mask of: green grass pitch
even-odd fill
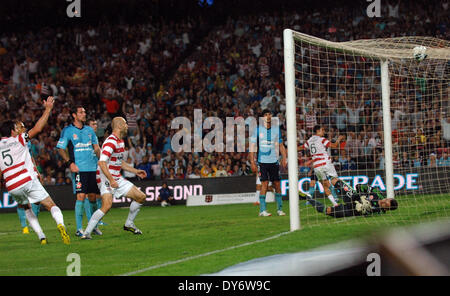
[[[250,204],[196,207],[174,206],[165,208],[157,207],[142,207],[135,224],[145,233],[140,236],[121,230],[128,213],[128,208],[114,208],[103,219],[109,225],[100,227],[104,236],[95,236],[89,241],[83,241],[74,236],[75,228],[74,211],[63,211],[65,222],[71,236],[71,246],[63,244],[50,213],[43,211],[38,215],[42,227],[47,236],[49,245],[41,246],[34,232],[27,235],[22,234],[18,216],[14,213],[0,215],[0,276],[20,276],[24,275],[49,276],[64,276],[69,263],[66,258],[72,253],[79,254],[81,262],[81,276],[101,275],[105,276],[131,274],[150,276],[197,275],[217,272],[227,267],[256,258],[282,253],[297,252],[350,239],[368,237],[388,227],[399,225],[408,225],[424,221],[450,217],[450,194],[427,196],[408,196],[398,197],[400,208],[396,211],[383,215],[335,219],[322,215],[300,201],[301,231],[289,232],[289,203],[284,201],[284,208],[288,216],[257,217],[258,207]],[[275,214],[275,204],[270,203],[267,209]],[[269,240],[264,239],[273,237],[280,233],[284,234]]]

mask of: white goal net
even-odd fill
[[[340,42],[332,42],[285,29],[285,79],[287,107],[289,183],[298,182],[302,192],[312,195],[315,201],[326,207],[332,206],[318,180],[315,188],[309,187],[314,179],[314,163],[310,150],[303,150],[303,144],[314,134],[313,130],[316,125],[324,126],[326,133],[324,137],[332,143],[341,135],[346,137],[336,148],[329,148],[328,153],[339,177],[354,188],[358,184],[366,184],[379,190],[385,197],[394,198],[399,207],[394,211],[357,217],[347,215],[342,219],[336,219],[319,212],[310,202],[298,199],[295,192],[290,192],[291,210],[291,229],[327,223],[354,221],[372,223],[410,223],[441,218],[450,216],[450,42],[429,37],[408,37]],[[300,224],[295,221],[298,217],[295,208],[300,208]],[[338,191],[339,205],[344,203]]]

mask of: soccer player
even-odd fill
[[[142,178],[146,177],[146,171],[136,169],[127,164],[123,159],[125,143],[124,145],[123,137],[127,134],[128,128],[126,121],[123,117],[115,117],[112,121],[112,133],[103,143],[98,164],[97,176],[97,180],[102,200],[102,207],[93,213],[82,239],[91,239],[91,233],[101,219],[110,209],[112,205],[112,201],[113,197],[120,198],[124,196],[133,200],[130,205],[129,214],[123,229],[131,232],[135,234],[143,234],[135,225],[134,221],[142,205],[145,201],[146,195],[129,181],[124,178],[120,173],[122,169],[133,173]]]
[[[50,96],[47,100],[43,100],[43,104],[45,109],[41,117],[30,131],[26,133],[19,129],[14,121],[8,120],[2,124],[1,129],[2,138],[0,142],[0,166],[1,172],[5,181],[6,188],[9,193],[21,208],[25,209],[26,216],[30,225],[37,235],[40,240],[41,244],[47,244],[47,240],[36,216],[31,209],[30,204],[40,203],[50,212],[56,223],[64,244],[70,244],[70,238],[66,230],[62,213],[59,207],[55,204],[38,179],[33,161],[27,146],[28,139],[33,138],[42,131],[47,122],[54,104],[54,99]]]
[[[395,199],[389,198],[385,198],[378,189],[365,185],[358,184],[355,191],[352,191],[351,194],[345,195],[343,199],[344,203],[333,207],[329,207],[325,208],[325,206],[319,202],[311,198],[307,195],[299,192],[300,199],[305,199],[320,213],[324,213],[328,216],[335,218],[339,218],[355,216],[365,216],[377,213],[384,213],[389,210],[396,210],[398,207],[398,203]]]
[[[86,215],[89,220],[92,215],[92,213],[101,208],[101,199],[100,192],[97,185],[96,187],[95,185],[96,191],[93,193],[88,193],[88,197],[85,201],[84,208],[85,206]],[[98,125],[96,120],[92,118],[91,118],[87,120],[88,124],[94,131],[96,134]],[[94,156],[96,160],[96,163],[98,163],[98,158],[94,151]],[[101,221],[100,220],[99,224],[104,225],[106,224]]]
[[[332,164],[330,156],[328,155],[327,148],[338,148],[340,143],[344,136],[340,135],[336,142],[332,143],[325,138],[324,139],[325,130],[323,126],[317,125],[313,129],[314,135],[301,146],[301,149],[305,149],[309,150],[312,157],[314,172],[317,178],[324,188],[325,194],[334,206],[338,205],[330,189],[330,182],[327,178],[331,178],[331,185],[338,189],[343,193],[343,191],[351,191],[352,188],[339,179],[333,164]]]
[[[309,171],[308,176],[311,176],[311,180],[309,186],[308,194],[313,198],[316,187],[317,179],[318,181],[316,174],[312,171],[314,171],[313,164],[311,167],[310,173]],[[330,186],[330,190],[337,204],[339,201],[339,197],[338,197],[335,189],[334,186]],[[307,200],[306,204],[308,205],[309,203]]]
[[[94,194],[98,192],[96,180],[97,160],[100,154],[100,149],[97,137],[92,127],[84,124],[86,121],[86,111],[82,106],[78,105],[72,110],[71,114],[73,118],[73,123],[65,127],[62,132],[60,138],[56,147],[59,149],[59,153],[70,169],[73,174],[73,179],[72,179],[74,194],[76,194],[75,214],[77,231],[75,236],[83,236],[82,222],[84,213],[84,206],[86,195],[92,193]],[[95,233],[101,235],[101,232],[96,228]]]
[[[257,159],[259,166],[259,174],[261,182],[261,190],[259,198],[260,206],[259,216],[272,216],[266,209],[266,196],[269,181],[271,181],[275,190],[275,199],[277,203],[277,213],[280,217],[286,215],[282,210],[282,199],[280,183],[279,166],[279,151],[282,156],[281,165],[286,168],[287,164],[287,159],[286,150],[282,142],[280,129],[279,126],[272,127],[272,113],[270,110],[264,109],[261,114],[264,119],[263,125],[258,125],[250,138],[250,159],[252,171],[257,171],[257,166],[255,160],[255,156],[253,151],[257,151]]]
[[[24,208],[18,206],[17,211],[22,228],[22,233],[25,234],[29,234],[29,230],[28,226],[27,221],[25,210]],[[18,134],[26,133],[26,129],[22,121],[16,121],[15,124],[15,130],[16,130]],[[40,210],[40,205],[38,204],[33,204],[32,202],[31,206],[32,210],[36,217],[38,217]],[[37,177],[42,183],[42,177],[39,173],[38,171],[33,157],[31,157],[34,167],[34,171],[37,175]],[[28,140],[27,144],[27,148],[30,149],[30,143]]]

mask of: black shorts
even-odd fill
[[[260,181],[268,181],[272,182],[276,181],[280,181],[279,167],[279,163],[259,163],[259,173]]]
[[[75,194],[82,193],[87,194],[91,193],[100,194],[99,188],[98,188],[96,180],[96,173],[95,171],[93,172],[84,172],[74,173],[73,186],[74,195]]]

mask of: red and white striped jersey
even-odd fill
[[[331,163],[331,159],[328,154],[327,148],[331,147],[330,146],[330,142],[326,139],[322,137],[315,135],[313,135],[309,140],[304,143],[304,148],[309,150],[312,156],[313,163],[313,167],[315,168]]]
[[[25,132],[15,137],[3,137],[0,141],[0,167],[5,183],[7,190],[10,191],[21,187],[33,179],[37,179],[37,174],[35,171],[35,167],[32,161],[32,158],[28,149],[27,144],[28,135]]]
[[[103,143],[100,155],[99,161],[106,161],[109,171],[114,179],[117,180],[121,177],[121,167],[123,158],[124,150],[125,152],[124,146],[125,147],[124,141],[118,138],[112,134]],[[97,171],[97,183],[101,182],[100,181],[100,174],[103,175],[100,168],[98,166]]]

